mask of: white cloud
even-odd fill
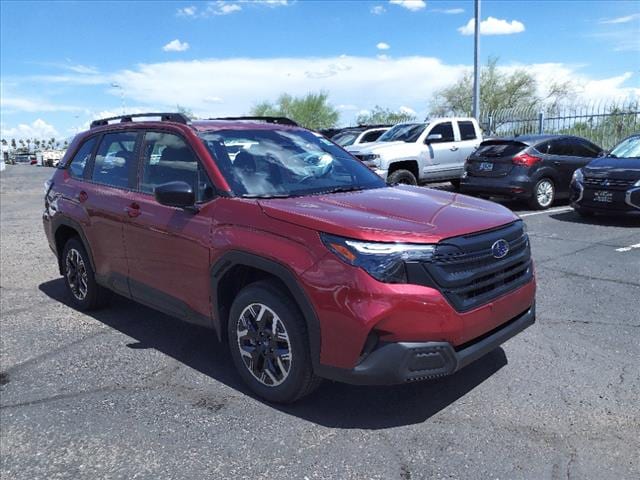
[[[8,128],[2,127],[1,134],[2,138],[18,138],[16,139],[25,138],[36,138],[38,139],[55,137],[59,135],[58,131],[51,125],[39,118],[30,124],[20,124],[16,127],[12,128]]]
[[[502,19],[498,19],[490,16],[485,20],[481,21],[480,26],[480,33],[483,35],[505,35],[519,33],[524,31],[525,27],[522,22],[515,20],[509,21]],[[475,19],[471,18],[467,24],[459,28],[458,31],[463,35],[474,35]]]
[[[636,19],[640,19],[640,14],[636,13],[637,14],[631,14],[631,15],[614,18],[609,19],[605,19],[600,22],[602,24],[622,24],[631,22]]]
[[[0,98],[0,106],[3,110],[3,114],[19,112],[68,112],[81,111],[85,109],[73,105],[55,104],[37,98],[13,97],[7,97],[4,93]]]
[[[234,3],[228,2],[224,0],[217,0],[217,1],[210,3],[203,14],[205,16],[215,15],[216,16],[226,15],[241,11],[242,7],[238,3]]]
[[[381,15],[386,12],[386,10],[383,5],[376,5],[371,7],[370,12],[375,15]]]
[[[415,110],[409,107],[405,106],[401,106],[399,109],[400,112],[405,114],[412,115],[416,115],[417,113]]]
[[[162,47],[162,50],[166,52],[182,52],[188,50],[190,46],[188,42],[183,42],[178,39],[174,39]]]
[[[462,8],[453,8],[449,9],[439,9],[433,10],[439,13],[443,13],[445,14],[452,15],[461,14],[465,12],[466,11]]]
[[[197,7],[195,6],[190,6],[186,7],[180,8],[177,11],[177,15],[180,16],[192,17],[196,16],[197,12]]]
[[[426,6],[426,0],[390,0],[389,4],[397,5],[403,8],[407,9],[411,11],[418,11],[424,9]]]
[[[380,50],[386,50],[390,49],[390,45],[384,42],[379,42],[376,46],[377,49]]]

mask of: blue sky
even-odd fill
[[[284,91],[300,95],[310,91],[328,90],[331,102],[341,110],[341,123],[349,124],[358,113],[378,105],[426,114],[433,92],[455,81],[472,64],[473,38],[471,34],[472,1],[380,0],[376,1],[230,0],[206,2],[9,2],[0,2],[1,38],[0,70],[3,138],[54,135],[64,139],[86,126],[93,117],[120,113],[122,96],[127,111],[174,110],[177,103],[202,116],[243,114],[260,100],[273,100]],[[538,77],[542,89],[554,80],[571,80],[584,99],[640,94],[640,1],[496,1],[482,0],[481,59],[498,55],[502,68],[526,68]]]

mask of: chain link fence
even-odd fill
[[[528,134],[561,134],[581,136],[607,149],[611,148],[622,139],[631,134],[640,131],[640,99],[627,99],[625,100],[603,100],[577,105],[562,106],[546,112],[539,111],[538,107],[507,109],[501,110],[483,118],[481,122],[486,137],[493,136],[512,136]]]

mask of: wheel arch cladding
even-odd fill
[[[233,298],[239,290],[250,283],[268,278],[274,278],[277,284],[288,291],[300,310],[304,319],[308,337],[312,363],[315,369],[319,365],[320,353],[320,323],[311,303],[295,275],[289,268],[276,261],[243,251],[234,250],[226,253],[214,263],[211,269],[212,306],[214,315],[214,327],[220,339],[224,338],[226,321]]]
[[[391,162],[389,166],[388,173],[391,174],[398,170],[407,170],[411,172],[418,180],[419,176],[419,164],[417,160],[403,160],[401,161],[397,161]]]
[[[58,260],[59,269],[61,274],[63,273],[62,261],[62,255],[65,244],[71,237],[78,237],[87,253],[91,267],[94,271],[96,270],[92,252],[82,228],[80,224],[68,218],[59,218],[55,220],[54,227],[54,236]]]

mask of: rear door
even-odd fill
[[[154,189],[159,185],[173,181],[182,181],[192,185],[198,201],[201,205],[215,200],[213,186],[195,153],[181,135],[164,131],[147,131],[142,142],[137,191],[128,206],[130,214],[124,232],[130,267],[130,287],[133,298],[191,322],[208,325],[211,317],[210,304],[209,250],[212,232],[212,219],[210,215],[195,211],[161,205],[154,197]]]
[[[556,186],[556,190],[562,194],[568,194],[570,182],[574,171],[588,164],[591,160],[599,155],[600,151],[596,146],[585,140],[577,138],[567,137],[549,142],[549,148],[547,154],[547,160],[553,168],[557,170],[560,180],[560,184]]]
[[[458,143],[459,150],[458,151],[460,160],[464,162],[476,149],[479,145],[481,140],[479,137],[479,133],[476,128],[473,122],[469,120],[461,120],[457,122],[460,137],[460,141]]]
[[[135,155],[137,151],[139,135],[134,131],[120,131],[103,134],[85,177],[89,180],[84,182],[78,196],[89,217],[89,225],[84,231],[91,247],[96,267],[96,274],[100,282],[107,284],[116,291],[129,296],[128,283],[128,269],[127,254],[123,238],[123,225],[127,218],[126,209],[134,194],[132,189],[135,183],[136,171]]]
[[[471,155],[467,161],[466,171],[469,176],[486,177],[503,177],[508,175],[513,168],[512,158],[519,153],[526,149],[528,146],[521,142],[505,140],[488,140],[481,143],[477,150]]]
[[[426,136],[440,134],[442,139],[432,140],[424,140],[428,148],[427,155],[431,158],[424,170],[429,180],[430,179],[449,176],[451,172],[457,169],[461,172],[465,161],[459,161],[458,148],[452,122],[448,121],[446,122],[441,122],[431,127]]]

